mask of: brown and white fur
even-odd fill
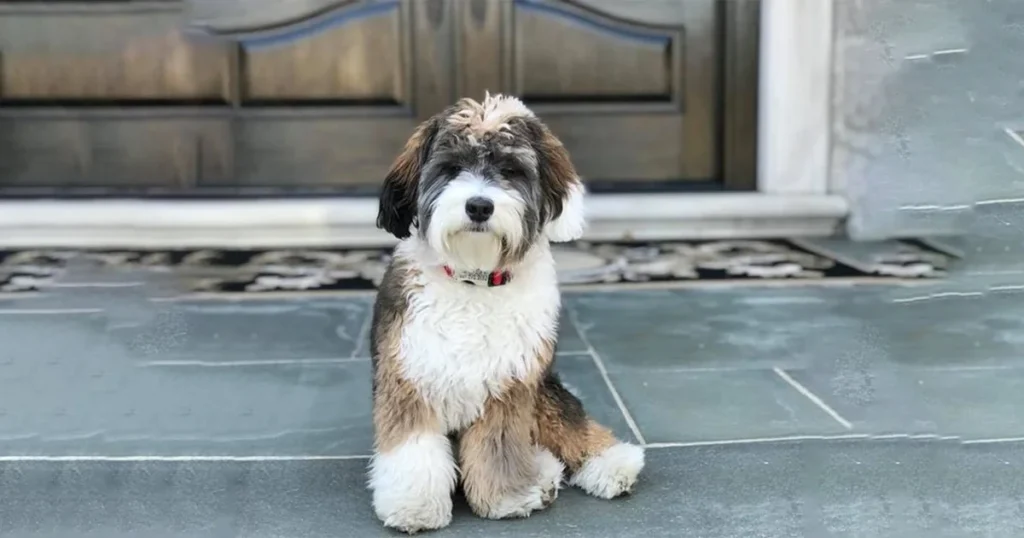
[[[418,127],[388,174],[381,195],[378,225],[401,239],[382,282],[374,310],[372,332],[375,447],[369,478],[374,510],[385,525],[410,533],[447,526],[452,516],[452,493],[460,479],[471,510],[485,518],[524,517],[551,504],[566,473],[570,484],[600,498],[612,498],[631,490],[644,464],[643,448],[617,440],[610,431],[587,416],[579,400],[565,389],[553,371],[560,305],[555,266],[548,242],[576,240],[584,232],[583,187],[562,144],[517,98],[490,95],[481,103],[466,98]],[[512,278],[501,286],[471,285],[454,275],[506,271]]]

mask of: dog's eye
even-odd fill
[[[507,165],[500,168],[500,172],[502,176],[507,177],[514,176],[519,174],[519,170],[515,167]]]
[[[461,173],[462,169],[458,166],[453,164],[446,164],[441,166],[439,170],[441,175],[451,178],[453,178]]]

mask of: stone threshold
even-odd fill
[[[308,199],[186,200],[120,199],[90,200],[0,200],[0,248],[268,248],[387,247],[395,240],[375,227],[378,201],[370,196]],[[837,234],[849,208],[840,196],[748,193],[658,193],[650,194],[592,194],[588,200],[589,227],[585,241],[649,241],[795,237],[827,237]]]

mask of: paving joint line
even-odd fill
[[[585,333],[579,321],[575,310],[571,307],[567,305],[566,310],[569,318],[580,337],[581,341],[587,346],[588,352],[625,420],[636,440],[642,445],[647,445],[646,441],[634,419],[625,404],[621,396],[613,383],[601,358]]]
[[[50,462],[54,463],[89,462],[223,462],[270,462],[301,461],[328,461],[367,460],[372,456],[366,455],[309,455],[287,456],[231,456],[227,455],[211,456],[184,455],[180,456],[147,455],[131,456],[47,456],[28,455],[24,456],[0,456],[0,463],[27,462]]]
[[[0,309],[0,315],[51,315],[74,314],[95,314],[105,312],[100,308],[59,308],[55,309]]]
[[[142,362],[138,367],[183,367],[188,366],[216,368],[273,365],[306,365],[329,364],[344,364],[364,361],[369,359],[362,357],[341,357],[335,358],[291,359],[284,359],[221,361],[187,360],[161,360]]]
[[[348,461],[369,460],[372,455],[264,455],[242,456],[220,455],[144,455],[122,456],[84,455],[14,455],[0,456],[0,463],[27,462],[223,462],[277,462],[300,461]],[[981,445],[1009,443],[1024,443],[1024,437],[961,440],[958,436],[946,436],[935,434],[921,434],[895,433],[893,434],[847,434],[825,435],[802,435],[756,438],[741,438],[737,439],[681,442],[658,442],[641,444],[647,449],[697,448],[706,447],[737,446],[808,441],[828,441],[861,440],[867,441],[912,440],[959,441],[961,445]]]
[[[783,380],[794,389],[813,403],[819,408],[848,430],[854,429],[852,423],[846,419],[806,387],[800,383],[779,367],[773,367],[773,371]]]

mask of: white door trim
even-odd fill
[[[758,191],[771,194],[827,194],[831,147],[830,130],[832,102],[833,0],[762,0],[759,90],[758,147]]]

